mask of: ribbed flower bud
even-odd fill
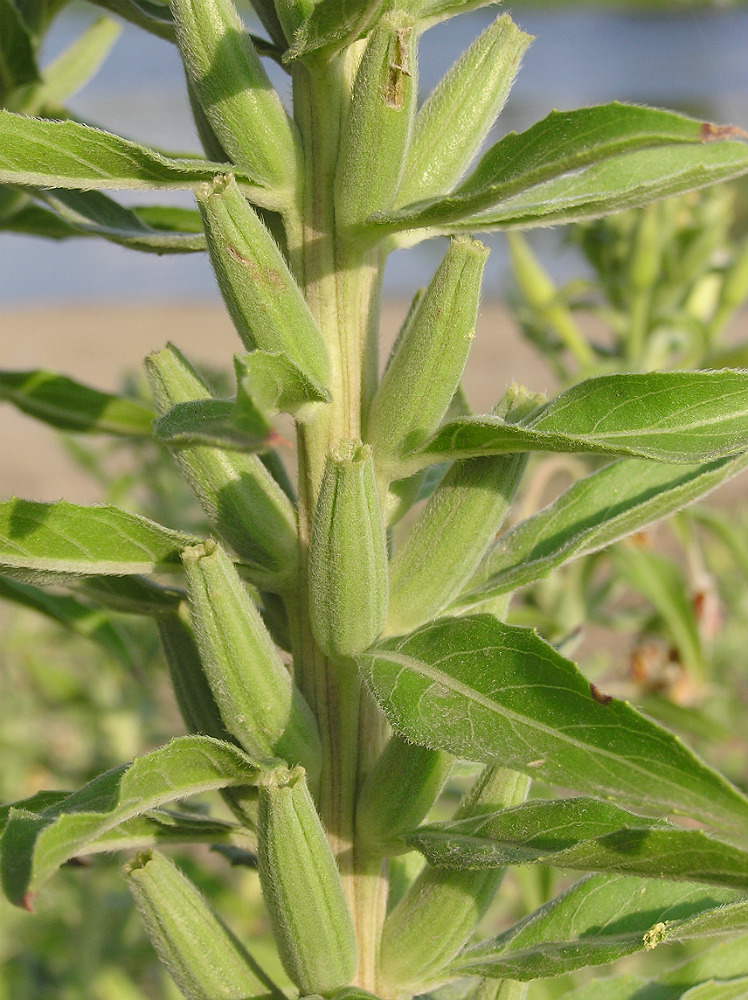
[[[508,15],[502,15],[485,29],[445,75],[417,114],[399,189],[396,198],[397,206],[437,196],[449,191],[462,176],[479,150],[502,107],[512,85],[522,57],[532,38],[517,27]]]
[[[367,846],[389,856],[409,849],[401,839],[403,835],[414,829],[423,820],[441,792],[452,768],[453,759],[449,754],[413,744],[395,733],[389,740],[366,780],[359,797],[356,812],[357,834]]]
[[[201,185],[195,193],[206,234],[209,253],[218,284],[239,336],[247,349],[285,357],[316,389],[316,399],[328,399],[329,361],[323,338],[303,295],[273,237],[239,190],[232,175],[215,178],[214,183]]]
[[[387,546],[376,483],[371,448],[358,442],[344,442],[337,454],[328,457],[313,519],[309,554],[310,618],[316,642],[327,655],[348,657],[365,649],[381,634],[387,612]]]
[[[304,997],[313,994],[328,996],[334,989],[351,983],[356,971],[357,955],[355,934],[335,860],[307,786],[302,768],[285,772],[280,768],[260,780],[257,831],[259,877],[273,933],[284,968]]]
[[[397,477],[398,460],[422,443],[436,430],[456,391],[466,362],[477,319],[482,274],[489,252],[480,242],[459,236],[452,240],[448,251],[415,309],[392,356],[372,403],[367,420],[367,439],[372,445],[378,466],[393,479]]]
[[[149,851],[139,855],[124,868],[128,884],[152,943],[160,959],[187,1000],[242,1000],[276,991],[272,983],[248,952],[215,913],[193,883],[170,861],[158,853]]]
[[[320,747],[316,722],[300,691],[294,684],[262,620],[232,562],[217,543],[209,541],[184,550],[183,559],[194,633],[206,677],[226,729],[249,752],[266,758],[279,757],[293,765],[301,763],[316,777],[320,766]]]
[[[371,33],[356,75],[348,117],[343,129],[335,186],[336,221],[340,227],[357,224],[374,212],[390,208],[399,185],[414,116],[417,87],[416,33],[413,20],[403,13],[393,12],[384,16]]]
[[[294,186],[297,173],[298,141],[292,124],[277,93],[274,89],[231,0],[172,0],[171,4],[178,44],[190,85],[216,137],[235,163],[245,168],[257,184],[279,189],[285,194]]]
[[[387,629],[389,634],[406,633],[438,615],[459,592],[475,570],[507,514],[528,459],[524,453],[462,460],[454,463],[444,476],[390,563],[390,596]],[[538,406],[539,398],[518,387],[511,387],[499,412],[509,421],[518,419]]]
[[[503,871],[447,870],[426,865],[388,916],[383,929],[380,956],[381,985],[384,994],[411,995],[421,993],[430,986],[439,983],[439,972],[470,939],[494,896],[503,876]],[[460,819],[520,804],[526,798],[530,782],[524,775],[496,767],[487,767],[456,813],[455,818]]]
[[[289,499],[257,456],[203,445],[175,448],[173,455],[215,530],[253,570],[253,581],[268,589],[281,588],[295,570],[298,550],[295,513]],[[145,359],[146,368],[157,411],[161,416],[176,404],[212,397],[209,388],[177,349],[171,345]]]

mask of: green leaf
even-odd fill
[[[46,370],[16,371],[0,371],[0,399],[13,403],[19,410],[60,430],[91,433],[103,433],[133,437],[151,437],[151,426],[154,416],[152,409],[137,400],[102,392],[63,376]]]
[[[341,48],[358,37],[371,27],[377,15],[381,16],[389,5],[381,0],[321,0],[313,8],[310,14],[300,25],[294,34],[291,46],[282,59],[285,63],[324,49]]]
[[[61,802],[71,794],[67,791],[41,790],[28,798],[0,806],[0,835],[6,826],[11,808],[21,808],[32,813],[42,813],[48,808]]]
[[[30,34],[13,0],[0,0],[0,103],[19,86],[38,82],[39,74],[34,55],[34,50]]]
[[[395,730],[413,742],[471,760],[498,764],[583,793],[613,798],[636,807],[690,815],[712,825],[743,833],[748,819],[748,798],[691,753],[677,738],[624,703],[601,694],[574,666],[533,631],[505,624],[490,614],[439,619],[404,637],[388,639],[357,658],[364,677]]]
[[[252,435],[245,432],[232,421],[235,403],[230,399],[205,398],[176,404],[154,422],[154,432],[157,438],[171,447],[187,447],[195,445],[205,445],[232,450],[255,452],[267,449],[269,445],[267,429],[259,435]]]
[[[665,941],[676,942],[734,933],[748,927],[748,901],[732,891],[627,877],[606,875],[590,877],[576,884],[501,935],[466,950],[452,962],[452,973],[523,981],[560,975],[587,966],[605,964],[638,951],[649,951]]]
[[[46,575],[52,580],[56,577],[112,575],[119,576],[157,572],[181,573],[180,551],[196,541],[195,537],[166,528],[138,515],[113,506],[80,506],[63,501],[45,503],[13,498],[0,503],[0,566],[18,576],[18,571],[28,571],[37,583]]]
[[[631,153],[601,164],[590,167],[576,175],[557,178],[504,201],[498,208],[442,228],[445,233],[492,231],[511,228],[525,229],[596,218],[629,208],[640,207],[654,200],[689,192],[713,184],[742,177],[748,170],[748,147],[743,143],[725,140],[706,147],[678,146]]]
[[[666,185],[671,175],[700,162],[706,173],[711,167],[748,170],[748,147],[728,140],[742,133],[729,127],[722,128],[669,112],[615,103],[565,112],[554,111],[522,134],[510,133],[487,151],[472,174],[447,197],[424,201],[368,220],[393,231],[425,227],[438,228],[478,218],[478,224],[513,216],[512,199],[521,205],[521,197],[536,202],[534,211],[537,216],[545,204],[547,211],[558,211],[564,201],[585,191],[586,200],[603,197],[626,197],[653,184]],[[627,167],[633,155],[638,155],[636,174]],[[694,144],[697,156],[693,157],[688,144]]]
[[[135,208],[126,208],[100,191],[75,191],[54,190],[33,192],[36,198],[42,199],[58,221],[69,229],[64,235],[96,236],[130,248],[152,253],[188,253],[206,250],[206,243],[197,212],[188,209],[163,206],[146,206]]]
[[[27,200],[24,204],[10,214],[0,216],[0,231],[20,233],[26,235],[39,236],[49,239],[60,240],[82,235],[56,214]]]
[[[81,789],[39,814],[20,808],[12,808],[1,840],[2,856],[0,860],[3,888],[10,902],[30,908],[33,893],[66,861],[85,852],[116,827],[167,803],[211,790],[252,785],[265,765],[253,761],[234,745],[203,736],[188,736],[172,740],[169,744],[95,778]]]
[[[54,121],[23,116],[0,109],[0,183],[68,189],[192,189],[226,171],[227,165],[214,163],[198,158],[170,158],[153,149],[75,121]],[[240,170],[232,168],[240,181],[253,181]]]
[[[437,823],[421,827],[404,838],[408,843],[422,852],[433,866],[456,869],[499,868],[514,864],[547,864],[558,868],[595,872],[609,871],[645,877],[698,882],[748,890],[748,853],[707,836],[701,831],[680,829],[649,818],[638,816],[609,803],[587,798],[571,798],[560,800],[535,800],[514,808],[467,819]]]
[[[330,392],[316,381],[287,355],[281,351],[255,350],[248,354],[235,358],[235,367],[238,387],[237,396],[237,406],[240,410],[249,398],[254,406],[274,413],[281,412],[297,413],[301,407],[309,403],[330,401]]]
[[[563,1000],[600,1000],[601,990],[605,989],[604,1000],[741,1000],[748,995],[748,977],[741,977],[732,980],[715,976],[709,980],[688,986],[674,987],[665,984],[663,980],[651,981],[629,974],[601,979],[596,979],[577,990],[563,994]],[[741,945],[745,949],[745,941]]]
[[[115,14],[158,37],[171,41],[175,41],[175,30],[169,5],[152,0],[91,0],[98,6]]]
[[[748,463],[748,452],[738,456],[691,468],[635,459],[617,461],[578,481],[546,508],[499,537],[456,602],[456,606],[467,607],[478,601],[505,593],[544,577],[556,567],[606,546],[704,496],[711,490],[744,469]]]
[[[445,424],[427,444],[404,459],[408,466],[452,459],[526,451],[582,452],[649,458],[664,462],[690,464],[708,462],[740,452],[748,447],[748,372],[726,370],[718,372],[659,372],[606,375],[587,379],[564,392],[527,421],[511,424],[496,416],[467,417]]]
[[[107,613],[90,607],[72,596],[52,594],[33,586],[0,576],[0,598],[37,611],[79,635],[91,639],[129,668],[135,666],[133,652],[124,633]]]
[[[151,615],[173,614],[186,596],[185,592],[175,587],[167,587],[159,585],[145,578],[134,575],[117,577],[113,576],[97,576],[78,578],[74,581],[76,589],[83,597],[99,606],[115,611],[128,614]]]

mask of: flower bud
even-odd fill
[[[414,829],[425,817],[439,795],[451,771],[453,761],[449,754],[413,744],[396,734],[391,737],[366,780],[359,797],[356,812],[357,834],[367,847],[376,849],[381,854],[393,855],[410,850],[401,839],[404,834]]]
[[[381,633],[387,613],[387,545],[375,478],[371,447],[355,442],[345,442],[337,455],[328,456],[312,524],[309,555],[310,615],[313,633],[321,649],[329,656],[350,656],[367,648]]]
[[[252,180],[259,185],[283,189],[285,194],[294,186],[297,172],[297,138],[292,124],[277,93],[273,87],[231,0],[172,0],[171,5],[178,44],[190,85],[216,137],[235,163],[246,169]]]
[[[387,629],[389,634],[407,633],[443,611],[472,575],[507,514],[525,468],[528,455],[520,454],[475,458],[455,462],[441,480],[390,564],[390,596]],[[518,387],[511,387],[498,409],[507,421],[514,421],[536,408],[539,398]]]
[[[413,20],[406,15],[396,12],[384,15],[371,33],[355,78],[348,117],[343,129],[335,185],[336,222],[341,227],[355,225],[374,212],[390,208],[399,185],[414,116],[417,87],[416,33]]]
[[[477,319],[482,274],[489,252],[480,242],[464,237],[454,239],[406,327],[374,397],[367,419],[367,440],[371,442],[378,466],[396,480],[398,460],[422,443],[436,430],[456,391],[466,362]]]
[[[195,886],[172,862],[156,852],[149,851],[140,854],[124,868],[127,881],[156,953],[187,1000],[238,1000],[278,992],[274,985],[226,925],[221,921]]]
[[[334,858],[301,769],[288,770],[279,769],[261,777],[259,789],[259,807],[257,828],[259,877],[271,926],[284,968],[304,997],[313,994],[329,995],[334,989],[349,984],[355,975],[357,956],[355,932]]]
[[[249,752],[266,758],[279,757],[293,765],[301,763],[315,776],[319,773],[321,752],[316,722],[300,691],[294,684],[264,624],[232,562],[217,543],[210,541],[203,544],[188,547],[182,555],[194,632],[206,677],[226,729]]]
[[[401,206],[448,192],[464,173],[479,150],[502,107],[512,85],[522,57],[532,38],[517,27],[508,15],[502,15],[484,30],[441,80],[417,114],[395,204]]]
[[[329,399],[329,361],[322,335],[297,284],[278,246],[257,214],[244,198],[231,175],[225,175],[198,187],[196,197],[206,234],[209,253],[218,284],[239,336],[247,349],[282,355],[310,382],[317,387],[317,399]]]
[[[175,448],[174,457],[216,531],[251,568],[253,581],[269,590],[282,589],[295,570],[298,554],[295,512],[287,496],[257,456],[201,445]],[[170,345],[146,358],[146,367],[158,414],[163,414],[176,404],[211,397],[210,390],[180,352]]]
[[[380,956],[381,985],[383,994],[411,995],[421,993],[440,982],[439,973],[471,938],[479,921],[493,899],[503,876],[503,871],[441,869],[426,865],[387,917],[382,934]],[[460,819],[520,804],[526,798],[530,783],[526,776],[491,765],[485,769],[457,811],[455,818]]]

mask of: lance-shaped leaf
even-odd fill
[[[677,157],[694,143],[704,163],[708,164],[712,157],[705,143],[714,143],[714,150],[741,133],[735,128],[716,126],[670,112],[615,103],[565,112],[554,111],[522,134],[510,133],[488,150],[470,176],[448,196],[418,203],[388,214],[374,217],[377,223],[392,231],[422,227],[439,227],[490,212],[511,198],[542,184],[591,167],[614,161],[619,170],[629,154],[665,147]],[[632,188],[632,175],[639,182],[658,176],[655,170],[627,176],[627,186]],[[741,152],[748,169],[748,148],[733,144]]]
[[[266,766],[249,758],[235,746],[204,736],[188,736],[173,740],[167,745],[97,777],[78,791],[40,813],[19,809],[11,809],[2,837],[0,866],[4,891],[11,902],[29,907],[34,892],[66,861],[80,854],[114,828],[159,806],[211,790],[252,785]]]
[[[15,114],[6,110],[0,110],[0,183],[68,189],[192,189],[226,170],[226,166],[197,158],[172,158],[143,145],[74,121],[53,121]],[[254,183],[242,170],[235,170],[239,180]]]
[[[166,528],[146,518],[110,505],[82,506],[61,501],[46,503],[14,498],[0,504],[0,566],[17,577],[25,571],[38,582],[43,578],[108,575],[121,576],[159,572],[180,573],[180,552],[187,545],[196,542],[195,537]]]
[[[464,417],[444,425],[424,447],[403,459],[409,467],[449,459],[526,451],[594,453],[649,458],[664,462],[690,464],[711,461],[741,452],[748,447],[748,372],[726,370],[717,372],[654,372],[642,374],[616,374],[590,378],[566,390],[528,421],[511,424],[496,416]]]
[[[168,5],[152,0],[92,0],[96,5],[115,14],[158,37],[171,41],[175,41],[175,32],[173,20]]]
[[[702,1000],[739,1000],[748,994],[748,936],[742,934],[727,940],[722,940],[683,963],[660,975],[655,983],[630,974],[605,978],[605,1000],[692,1000],[696,997]],[[564,995],[564,1000],[599,1000],[601,983],[599,979]],[[733,992],[738,987],[744,992]]]
[[[202,251],[207,248],[198,213],[193,210],[170,206],[145,206],[137,208],[126,208],[100,191],[57,191],[38,191],[34,193],[54,213],[53,218],[71,230],[66,235],[96,236],[130,248],[153,253],[184,253]]]
[[[130,669],[135,665],[133,652],[124,633],[106,612],[93,608],[69,595],[53,594],[27,584],[0,576],[0,598],[37,611],[73,632],[94,641]]]
[[[574,174],[554,179],[504,201],[497,208],[439,228],[436,232],[455,233],[465,230],[471,233],[513,228],[524,229],[595,218],[625,209],[642,206],[654,200],[687,192],[744,175],[748,170],[748,145],[734,141],[720,141],[706,147],[678,145],[626,154]]]
[[[157,438],[171,447],[186,447],[192,445],[205,445],[232,450],[253,452],[267,449],[271,445],[268,439],[269,427],[264,428],[264,433],[259,436],[251,436],[241,430],[231,420],[234,409],[234,401],[230,399],[205,398],[175,404],[154,422],[154,432]]]
[[[741,977],[732,980],[716,976],[695,985],[674,987],[664,984],[662,980],[652,982],[628,973],[623,975],[596,979],[577,990],[563,995],[564,1000],[599,1000],[603,986],[605,991],[605,1000],[741,1000],[748,995],[748,977]]]
[[[136,400],[99,391],[64,376],[46,370],[14,371],[0,371],[0,399],[13,403],[19,410],[60,430],[150,438],[154,414],[151,408]]]
[[[511,809],[481,816],[423,826],[406,837],[407,842],[421,851],[431,864],[448,868],[488,868],[519,864],[539,863],[589,872],[611,871],[640,876],[697,882],[748,890],[748,853],[707,836],[701,831],[683,829],[631,813],[612,804],[589,798],[571,798],[560,800],[536,800]]]
[[[557,784],[597,796],[615,798],[634,806],[694,816],[711,825],[742,831],[748,819],[748,798],[697,758],[677,738],[627,705],[597,691],[572,664],[531,630],[505,624],[491,615],[475,615],[434,621],[407,636],[386,640],[357,658],[366,681],[396,731],[416,743],[476,761],[499,764]]]
[[[593,876],[578,883],[499,936],[467,950],[453,962],[452,971],[456,974],[515,979],[521,981],[555,976],[587,966],[603,964],[642,950],[649,951],[665,941],[683,941],[738,932],[748,927],[748,901],[737,892],[621,876]]]
[[[477,601],[505,593],[545,576],[553,569],[571,560],[602,548],[704,496],[748,465],[748,452],[738,456],[691,468],[636,459],[627,459],[615,462],[577,482],[546,508],[500,536],[464,589],[455,606],[468,607]]]
[[[174,613],[186,595],[182,590],[174,586],[162,586],[144,577],[132,575],[119,577],[111,576],[98,576],[78,578],[74,581],[75,589],[88,600],[102,607],[123,613],[155,616]]]

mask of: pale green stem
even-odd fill
[[[364,406],[373,391],[371,370],[376,371],[376,354],[371,345],[377,334],[381,278],[379,256],[371,252],[363,258],[337,242],[333,194],[340,128],[349,98],[352,55],[294,71],[294,105],[305,152],[305,191],[299,211],[300,225],[289,232],[290,256],[312,312],[324,336],[330,357],[332,401],[297,426],[299,470],[299,532],[301,552],[298,590],[289,614],[294,622],[293,648],[296,679],[317,716],[322,743],[323,761],[318,807],[338,864],[356,930],[359,949],[358,986],[373,989],[376,954],[385,911],[387,882],[381,858],[362,857],[355,841],[355,804],[361,783],[382,741],[381,714],[370,705],[353,663],[329,661],[314,642],[309,618],[307,560],[312,517],[327,454],[343,440],[361,438],[362,382],[366,383]]]

